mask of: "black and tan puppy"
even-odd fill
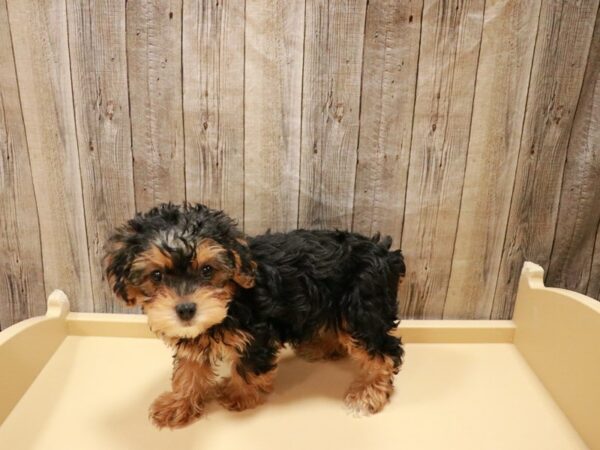
[[[360,375],[348,389],[345,403],[358,412],[375,413],[383,408],[393,390],[393,376],[398,371],[403,355],[401,342],[394,334],[398,323],[396,294],[397,285],[406,270],[400,251],[389,251],[391,239],[368,238],[348,232],[299,230],[286,233],[270,233],[252,238],[245,237],[226,214],[200,205],[177,205],[167,204],[138,215],[116,231],[106,245],[105,267],[107,278],[115,294],[130,305],[139,304],[147,315],[150,328],[174,349],[174,369],[171,391],[158,396],[150,408],[150,418],[158,427],[178,427],[186,425],[203,414],[205,402],[215,396],[227,409],[240,410],[257,406],[272,388],[279,350],[285,343],[293,346],[299,354],[310,359],[339,357],[347,354],[360,363]],[[221,360],[231,361],[231,375],[218,383],[214,366]]]

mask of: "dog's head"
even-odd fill
[[[159,335],[174,338],[193,338],[226,319],[228,305],[237,289],[253,287],[256,264],[252,261],[248,247],[241,232],[237,230],[234,221],[222,212],[210,209],[203,205],[179,205],[164,204],[134,218],[115,231],[105,246],[104,268],[109,283],[116,296],[130,305],[140,304],[147,315],[150,328]]]

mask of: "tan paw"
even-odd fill
[[[259,389],[248,389],[243,391],[232,389],[226,384],[221,389],[218,401],[222,406],[231,411],[243,411],[247,409],[251,409],[256,407],[265,402],[264,399],[260,394]]]
[[[152,404],[149,410],[149,417],[153,424],[159,428],[179,428],[187,425],[202,416],[204,409],[203,403],[194,403],[188,398],[184,397],[172,392],[165,392],[158,397]]]
[[[366,384],[355,382],[350,387],[345,396],[345,404],[355,415],[370,415],[381,411],[388,402],[393,390],[393,386],[387,382],[374,382]]]

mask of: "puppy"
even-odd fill
[[[202,415],[207,401],[214,397],[226,408],[239,411],[257,406],[272,389],[279,351],[284,344],[292,345],[299,355],[311,360],[349,356],[360,363],[360,374],[350,386],[345,397],[346,404],[358,413],[376,413],[385,406],[393,390],[393,378],[402,363],[403,349],[396,332],[398,321],[397,286],[406,269],[400,250],[390,251],[391,239],[376,236],[371,239],[350,232],[297,230],[286,233],[269,233],[251,238],[245,237],[227,215],[202,205],[182,205],[164,204],[134,218],[116,230],[107,242],[104,264],[107,279],[115,295],[129,305],[141,305],[152,331],[164,340],[174,351],[172,390],[159,396],[150,407],[150,418],[156,426],[175,428],[188,424]],[[221,360],[231,362],[230,376],[217,382],[215,368]]]

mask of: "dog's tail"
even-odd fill
[[[388,263],[392,277],[396,281],[392,284],[396,285],[402,281],[406,273],[406,268],[403,255],[400,249],[391,251],[390,250],[393,240],[391,236],[387,235],[382,238],[380,233],[377,233],[370,239],[375,243],[382,248],[388,251],[386,258]]]
[[[401,282],[406,274],[406,267],[403,255],[400,249],[389,252],[387,256],[387,261],[391,268],[393,273],[397,274],[398,278],[398,282]]]
[[[392,243],[392,237],[388,235],[381,238],[381,235],[378,231],[376,234],[372,236],[371,241],[377,244],[386,250],[390,250]]]

